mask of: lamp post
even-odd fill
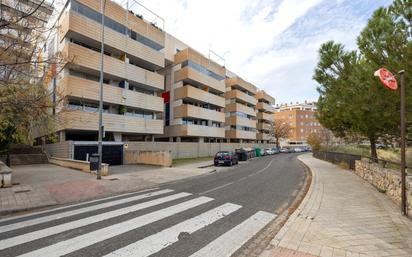
[[[400,138],[401,156],[401,163],[400,167],[401,171],[401,209],[403,215],[407,215],[406,196],[406,154],[405,156],[406,150],[406,120],[405,93],[404,70],[399,71],[400,79],[400,132],[401,140]],[[396,79],[392,74],[392,73],[385,69],[386,68],[381,68],[375,72],[375,76],[378,76],[384,86],[392,90],[397,90],[398,86]]]
[[[101,0],[101,12],[102,16],[101,21],[101,42],[100,63],[100,86],[99,107],[99,114],[98,135],[98,148],[99,162],[97,172],[97,180],[101,179],[102,156],[102,150],[103,128],[103,121],[102,117],[103,113],[103,81],[104,71],[103,73],[104,65],[104,38],[105,16],[105,8],[106,0]]]

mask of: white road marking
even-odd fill
[[[277,215],[261,211],[260,211],[255,214],[224,234],[219,237],[189,257],[229,257],[235,252],[244,244],[254,236],[272,220],[277,216]]]
[[[183,232],[190,234],[207,226],[241,208],[241,206],[235,204],[227,203],[218,207],[208,211],[188,220],[182,222],[178,224],[152,235],[106,255],[106,257],[125,256],[142,257],[146,257],[155,253],[171,245],[179,240],[179,234]]]
[[[152,192],[127,198],[117,200],[103,203],[95,205],[77,209],[65,212],[54,214],[33,219],[11,224],[0,227],[0,233],[18,229],[54,220],[60,219],[71,216],[96,210],[104,208],[110,207],[121,204],[150,197],[168,193],[174,190],[165,189],[160,191]]]
[[[150,213],[110,226],[73,238],[24,254],[19,256],[40,256],[44,257],[59,256],[65,255],[83,248],[119,235],[165,218],[178,213],[214,200],[208,197],[200,197],[179,204]]]
[[[219,189],[226,187],[234,183],[235,182],[230,182],[225,184],[211,189],[203,192],[198,195],[201,195],[212,192]]]
[[[75,204],[68,205],[60,207],[32,213],[5,218],[0,218],[0,223],[5,221],[16,220],[22,218],[52,212],[58,210],[62,210],[74,207],[88,204],[92,203],[111,199],[129,195],[142,193],[144,192],[157,190],[159,188],[157,187],[153,188],[143,190],[136,192],[127,193],[108,197],[104,198],[100,198],[95,200],[88,201]]]
[[[84,226],[105,220],[136,211],[171,201],[191,195],[190,193],[180,193],[168,196],[154,200],[134,205],[104,213],[92,216],[55,226],[24,234],[10,238],[5,239],[0,241],[0,250],[11,247],[45,237]]]

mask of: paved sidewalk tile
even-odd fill
[[[278,254],[273,256],[291,256],[283,249],[288,249],[317,256],[332,257],[349,257],[354,256],[358,257],[375,256],[412,256],[412,220],[402,216],[399,209],[391,200],[352,172],[341,168],[335,165],[313,158],[310,154],[300,155],[299,159],[312,169],[313,176],[312,183],[307,195],[299,207],[291,216],[284,226],[271,243],[271,247]]]

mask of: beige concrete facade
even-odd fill
[[[226,104],[225,135],[227,140],[232,142],[255,141],[256,139],[256,127],[257,123],[256,116],[256,109],[257,100],[255,97],[257,90],[255,86],[239,77],[235,76],[226,78],[225,82],[226,86],[226,92],[225,96],[226,100]]]
[[[264,90],[261,90],[256,93],[256,98],[258,102],[256,106],[258,123],[257,124],[257,134],[256,136],[258,141],[267,142],[272,140],[270,133],[270,124],[273,120],[272,116],[275,110],[273,106],[271,106],[275,104],[275,98],[266,93]]]
[[[165,45],[165,33],[148,22],[111,1],[107,1],[106,8],[104,59],[103,100],[103,123],[105,130],[106,140],[113,141],[136,140],[140,141],[154,140],[154,135],[161,135],[164,131],[163,113],[164,109],[163,100],[160,93],[164,91],[164,76],[157,71],[165,67],[165,56],[163,52]],[[58,20],[59,30],[53,43],[67,61],[67,65],[55,80],[58,98],[62,101],[56,111],[58,123],[57,131],[61,141],[68,140],[80,140],[93,141],[97,140],[98,122],[98,106],[100,90],[99,77],[100,73],[101,23],[100,2],[91,0],[72,0],[67,3]]]
[[[225,103],[224,95],[225,91],[225,68],[194,50],[178,40],[169,35],[167,35],[169,45],[166,46],[167,57],[166,61],[170,63],[163,71],[166,83],[165,88],[165,102],[167,113],[165,113],[165,132],[163,136],[158,137],[158,140],[196,142],[217,142],[225,137],[224,125],[225,119],[225,115],[224,111]],[[174,56],[170,55],[174,48]]]

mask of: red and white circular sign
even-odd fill
[[[381,68],[374,73],[375,76],[379,77],[382,84],[386,87],[392,90],[396,90],[398,86],[397,83],[396,79],[392,73],[386,69],[385,68]]]

